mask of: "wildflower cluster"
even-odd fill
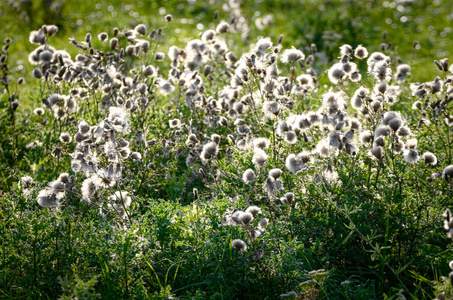
[[[450,103],[453,99],[452,67],[445,58],[433,63],[440,73],[432,82],[410,83],[413,67],[395,59],[385,46],[380,52],[368,51],[365,46],[341,45],[338,58],[325,70],[320,70],[316,46],[284,48],[281,42],[263,36],[252,43],[247,51],[239,53],[229,39],[230,34],[241,33],[243,40],[250,41],[250,25],[238,1],[229,1],[224,7],[233,21],[218,20],[212,29],[203,30],[197,38],[161,50],[160,45],[166,26],[151,31],[146,24],[134,24],[133,29],[117,29],[94,34],[86,33],[84,40],[71,39],[70,44],[79,52],[75,56],[51,46],[52,37],[58,34],[58,26],[45,25],[29,34],[29,41],[38,47],[29,54],[29,61],[34,67],[32,75],[40,85],[39,104],[34,103],[34,120],[47,131],[45,141],[33,137],[26,141],[30,157],[44,155],[51,164],[34,161],[30,175],[22,174],[18,185],[22,195],[55,214],[67,211],[76,215],[86,213],[133,235],[121,240],[122,262],[134,261],[136,270],[154,273],[144,286],[155,284],[161,274],[175,272],[171,283],[178,284],[179,265],[190,261],[181,273],[192,269],[203,275],[203,262],[212,254],[228,274],[227,264],[243,264],[244,280],[251,274],[266,283],[274,276],[286,284],[278,292],[287,291],[299,283],[299,290],[280,295],[284,298],[314,299],[325,292],[323,283],[332,277],[329,268],[308,272],[331,256],[338,271],[352,272],[353,266],[373,269],[371,275],[385,287],[393,279],[404,290],[406,279],[394,267],[410,266],[428,240],[424,233],[434,232],[434,215],[449,198],[453,179],[451,136],[453,121]],[[3,47],[0,58],[2,83],[8,87],[7,48]],[[273,22],[271,17],[263,16],[255,20],[262,29]],[[447,210],[445,227],[452,238],[451,213]],[[171,260],[164,257],[166,252],[179,251],[182,258]],[[12,113],[20,106],[16,97],[8,96]],[[182,214],[175,208],[190,203],[194,210]],[[246,208],[227,212],[220,223],[219,213],[233,206]],[[100,260],[114,264],[106,254],[99,254]],[[127,295],[130,275],[124,274],[124,282]],[[214,282],[224,275],[199,281]],[[140,261],[146,254],[145,248],[154,254]],[[188,280],[184,288],[198,285]],[[186,253],[197,253],[191,262]],[[165,22],[172,21],[172,15],[165,15]],[[154,226],[149,231],[141,222]],[[131,247],[139,243],[135,255]],[[341,286],[349,285],[348,280],[342,280]]]
[[[232,213],[228,213],[223,216],[222,225],[225,226],[241,226],[247,233],[248,239],[250,243],[252,242],[264,233],[270,221],[266,218],[262,218],[258,221],[254,222],[258,215],[260,215],[263,213],[259,207],[253,205],[248,207],[245,211],[237,210],[233,211]],[[247,250],[247,244],[243,240],[239,239],[232,240],[232,247],[239,251],[243,251]],[[252,227],[253,223],[257,223],[254,228]]]
[[[216,29],[203,31],[200,39],[190,40],[184,48],[170,47],[167,55],[156,50],[150,50],[151,43],[164,33],[161,28],[147,35],[147,27],[140,23],[134,30],[120,31],[115,27],[112,38],[105,31],[97,36],[101,43],[107,43],[108,51],[95,50],[91,34],[87,34],[84,41],[70,41],[83,51],[73,59],[67,52],[55,49],[47,43],[49,38],[57,32],[58,27],[46,25],[30,34],[30,42],[41,45],[29,55],[29,61],[37,66],[32,75],[58,88],[71,86],[66,93],[51,93],[43,99],[44,108],[51,111],[56,121],[62,121],[85,111],[91,101],[95,101],[95,113],[86,115],[93,125],[84,120],[80,121],[75,135],[61,134],[60,139],[63,145],[54,149],[54,156],[65,154],[71,156],[71,169],[75,174],[82,173],[85,177],[81,186],[81,200],[89,204],[101,204],[112,199],[100,196],[102,191],[117,189],[124,183],[124,171],[129,161],[141,161],[145,159],[153,166],[152,157],[146,158],[146,147],[154,145],[157,141],[149,138],[153,133],[147,125],[147,116],[160,97],[176,97],[175,102],[183,100],[191,115],[167,120],[173,136],[171,140],[161,139],[163,157],[170,158],[170,145],[175,143],[181,145],[175,157],[186,155],[186,166],[191,167],[199,165],[201,173],[218,180],[223,172],[217,162],[225,154],[225,160],[231,160],[224,151],[235,151],[250,158],[254,168],[249,168],[237,175],[247,184],[257,187],[255,182],[261,180],[262,190],[269,200],[280,199],[283,205],[292,205],[296,194],[285,190],[282,178],[285,173],[280,163],[281,149],[286,148],[288,153],[283,158],[285,168],[294,176],[308,176],[314,184],[342,185],[336,162],[340,157],[355,157],[365,152],[377,162],[377,181],[380,169],[399,156],[408,164],[417,164],[422,156],[426,164],[436,165],[437,157],[431,152],[419,153],[417,141],[408,123],[400,113],[391,109],[399,100],[410,72],[410,65],[399,65],[393,77],[390,57],[380,51],[369,54],[365,47],[340,46],[340,59],[326,73],[333,86],[320,94],[318,73],[311,66],[315,60],[313,54],[307,57],[301,50],[294,48],[282,50],[281,44],[276,45],[268,38],[261,38],[252,46],[250,51],[238,57],[229,50],[224,36],[230,27],[220,21]],[[414,96],[426,101],[413,106],[423,111],[429,108],[432,118],[444,113],[450,97],[431,106],[430,94],[435,96],[443,90],[444,84],[438,76],[434,82],[410,86]],[[58,206],[65,195],[63,186],[57,190],[53,183],[39,193],[38,203],[44,206]],[[321,104],[317,110],[300,111],[301,103],[317,97]],[[367,58],[367,82],[363,80],[356,63]],[[168,60],[171,64],[166,77],[158,66],[146,62],[151,60],[155,63]],[[126,73],[129,57],[142,58],[142,64]],[[222,76],[229,83],[220,87],[214,83],[214,76]],[[354,84],[352,97],[346,88],[350,83]],[[138,138],[133,142],[126,139],[131,133]],[[73,152],[69,154],[66,149],[68,144],[73,144]],[[132,152],[133,144],[144,152]],[[223,128],[230,132],[226,138],[222,136]],[[263,177],[263,169],[268,169],[268,175]],[[227,143],[233,143],[233,147],[226,149]],[[210,136],[203,129],[207,125]],[[186,118],[197,115],[202,118]],[[446,96],[450,93],[447,85]],[[245,213],[241,217],[252,215]]]

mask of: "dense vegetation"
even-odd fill
[[[453,40],[449,39],[452,5],[441,1],[342,1],[240,2],[212,0],[209,5],[195,1],[101,2],[88,6],[82,1],[7,1],[2,8],[1,40],[0,147],[0,298],[116,299],[120,298],[311,299],[453,298],[451,241],[453,225],[448,207],[452,207],[453,183],[452,126],[453,76],[448,57]]]

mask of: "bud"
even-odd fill
[[[317,53],[317,48],[316,44],[311,44],[311,50],[313,54]]]
[[[207,76],[212,72],[213,68],[211,65],[206,65],[203,70],[203,75],[206,76]]]
[[[59,157],[61,154],[62,150],[63,149],[59,147],[55,147],[51,154],[52,154],[53,157]]]
[[[110,41],[110,46],[112,50],[115,50],[118,46],[118,39],[116,38],[112,38]]]
[[[443,67],[443,71],[447,72],[449,69],[449,63],[448,58],[445,58],[441,60],[440,63],[441,63]]]
[[[19,102],[16,100],[18,99],[14,100],[11,104],[12,110],[15,111],[16,111],[19,105]]]
[[[135,27],[135,31],[141,35],[145,35],[146,33],[146,26],[144,24],[140,24]]]
[[[434,62],[437,68],[441,71],[443,71],[443,67],[439,61],[435,60],[434,61]]]

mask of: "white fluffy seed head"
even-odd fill
[[[255,181],[256,180],[256,176],[253,170],[251,169],[247,169],[243,174],[243,178],[242,176],[243,181],[247,184]]]
[[[273,118],[280,113],[280,106],[278,102],[276,101],[267,101],[263,103],[263,107],[262,108],[265,115],[271,118]]]
[[[384,125],[388,125],[391,120],[396,119],[401,119],[401,117],[399,113],[394,111],[387,111],[389,112],[385,112],[382,118],[382,122]]]
[[[425,152],[423,155],[423,158],[425,163],[433,166],[437,164],[437,158],[433,153],[429,152]]]
[[[267,227],[269,223],[269,220],[266,218],[264,218],[260,220],[258,224],[259,227],[263,229]]]
[[[278,168],[274,168],[269,171],[269,176],[274,177],[272,178],[276,179],[280,178],[282,174],[282,170]]]
[[[370,151],[373,157],[374,157],[379,160],[383,158],[384,152],[383,148],[380,146],[377,146],[373,147]]]
[[[305,55],[300,50],[296,49],[286,49],[282,54],[282,63],[292,63],[296,62],[300,60],[304,60],[305,59]]]
[[[298,155],[294,154],[289,154],[286,159],[286,165],[285,163],[286,168],[292,172],[292,173],[297,174],[304,166],[304,164],[302,160]]]
[[[216,28],[216,32],[219,33],[226,33],[229,27],[229,24],[227,22],[223,21],[221,22],[220,22]]]
[[[376,127],[374,135],[375,137],[384,136],[388,136],[390,133],[390,127],[386,125],[381,124]]]
[[[207,42],[213,40],[214,36],[215,38],[216,32],[213,30],[208,30],[204,32],[201,37],[204,42]]]
[[[448,165],[450,166],[445,167],[442,173],[442,176],[445,180],[449,180],[453,178],[453,165]]]
[[[285,142],[289,144],[293,144],[297,143],[297,136],[295,132],[293,131],[287,131],[286,133],[285,131],[284,138]]]
[[[327,158],[330,155],[329,144],[327,141],[328,140],[321,140],[317,145],[316,147],[317,151],[321,157]]]
[[[42,73],[40,69],[39,68],[35,68],[32,72],[32,76],[35,78],[41,79],[40,78],[42,77]]]
[[[235,250],[240,251],[246,251],[247,247],[246,243],[243,240],[239,239],[234,239],[232,242],[232,246]]]
[[[59,138],[62,143],[67,144],[71,142],[72,140],[72,136],[71,138],[70,134],[66,133],[61,133]]]
[[[218,151],[218,147],[217,143],[213,142],[209,142],[203,146],[203,149],[200,155],[201,159],[204,161],[214,158],[217,155]]]
[[[289,192],[284,195],[284,196],[287,201],[287,202],[290,206],[294,200],[294,193],[290,192]]]
[[[170,128],[181,128],[182,124],[180,120],[178,119],[173,119],[169,121],[169,124]]]
[[[362,107],[363,102],[363,98],[361,98],[354,94],[352,98],[351,99],[351,103],[352,107],[356,110],[360,110]]]
[[[135,32],[136,32],[141,35],[145,35],[146,33],[146,26],[144,24],[140,24],[135,27]]]
[[[360,45],[358,46],[357,46],[354,52],[354,56],[359,59],[363,59],[367,57],[368,56],[368,52],[366,48],[361,45]]]
[[[55,25],[43,25],[42,28],[45,34],[49,36],[53,36],[57,31],[58,33],[58,27]]]
[[[402,125],[402,120],[397,118],[390,120],[388,124],[388,125],[393,131],[397,131]]]
[[[411,134],[411,132],[410,128],[406,126],[403,126],[398,129],[397,134],[402,137],[407,136]]]
[[[407,163],[414,164],[418,162],[420,157],[419,154],[420,153],[416,150],[411,148],[409,149],[404,151],[403,156],[403,158]]]
[[[340,54],[343,58],[343,56],[347,56],[347,57],[351,56],[353,52],[353,49],[350,45],[346,44],[345,44],[340,47]]]
[[[39,31],[34,31],[30,32],[30,34],[29,39],[30,43],[35,44],[41,44],[41,45],[45,44],[46,40],[46,37],[43,30],[41,29],[37,30]]]
[[[112,50],[116,50],[118,46],[119,42],[118,38],[114,37],[116,38],[112,38],[110,41],[110,47]]]
[[[341,63],[336,63],[329,69],[328,73],[328,77],[331,83],[336,84],[340,83],[342,81],[346,74],[343,69],[343,64]]]
[[[98,34],[98,39],[101,41],[106,41],[108,38],[108,34],[105,32],[101,32],[103,33]]]
[[[376,137],[373,142],[373,147],[378,146],[384,147],[385,145],[385,140],[384,136],[378,136],[380,137]]]
[[[260,213],[261,213],[261,209],[257,206],[254,205],[250,206],[244,211],[250,213],[255,217]]]
[[[32,185],[33,181],[33,178],[30,176],[23,176],[25,177],[21,177],[21,186],[23,189],[27,189],[28,188]]]
[[[55,194],[53,194],[50,190],[46,189],[40,191],[37,197],[37,200],[38,204],[44,207],[50,208],[53,207],[58,207],[60,204]]]
[[[82,192],[82,201],[86,202],[87,204],[91,204],[91,199],[94,195],[97,190],[97,186],[95,178],[91,177],[89,178],[88,178],[83,181],[81,190]]]
[[[253,144],[255,148],[259,148],[264,150],[268,148],[270,144],[270,142],[268,138],[267,138],[261,137],[263,138],[256,138],[253,142]]]
[[[265,152],[265,151],[259,148],[255,148],[254,150],[254,154],[252,160],[256,167],[262,167],[266,164],[268,159],[268,155]]]
[[[134,161],[138,161],[142,159],[142,155],[138,152],[133,152],[130,156]]]
[[[246,225],[253,221],[254,218],[252,213],[248,212],[245,212],[241,214],[240,217],[241,222]]]
[[[410,138],[412,139],[408,139],[406,142],[407,147],[411,149],[415,149],[417,146],[418,142],[416,138]]]

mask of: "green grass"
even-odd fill
[[[398,299],[399,295],[416,299],[432,299],[443,290],[447,297],[453,297],[448,264],[452,256],[450,239],[444,233],[442,212],[452,206],[453,184],[447,167],[453,165],[451,118],[451,71],[440,72],[432,61],[448,57],[453,44],[449,27],[453,5],[447,1],[244,1],[240,7],[225,10],[224,1],[210,1],[209,5],[201,1],[97,1],[55,1],[5,2],[1,7],[0,38],[12,37],[0,75],[11,83],[2,85],[0,104],[0,297],[8,299],[74,298],[85,299],[275,299],[279,298],[318,299]],[[373,90],[380,82],[367,71],[367,61],[350,57],[364,78],[356,84],[347,79],[333,84],[327,72],[340,56],[339,46],[364,44],[370,54],[378,50],[389,56],[393,76],[399,63],[412,65],[411,73],[403,84],[390,79],[388,84],[398,86],[401,91],[394,104],[382,93]],[[45,24],[56,24],[60,29],[47,43],[71,54],[93,59],[93,64],[79,65],[82,75],[73,80],[32,79],[33,68],[27,55],[38,46],[28,43],[29,33]],[[183,65],[190,59],[190,48],[172,72],[167,50],[174,45],[182,49],[208,29],[215,28],[222,19],[230,23],[229,32],[217,36],[236,56],[250,62],[243,67],[248,77],[236,88],[231,77],[242,67],[226,62],[224,54],[204,53],[204,63],[191,71]],[[143,22],[149,31],[164,29],[159,39],[138,38],[150,41],[150,50],[137,56],[121,56],[119,50],[109,57],[110,45],[97,39],[97,34],[106,31],[112,39],[114,26],[120,29],[120,48],[129,45],[123,33]],[[373,137],[371,142],[359,142],[359,134],[375,130],[388,111],[398,111],[398,119],[412,131],[409,137],[390,130],[383,138]],[[253,49],[260,37],[269,37],[275,47],[281,34],[283,38],[276,62],[279,73],[270,92],[264,91],[272,78],[268,63]],[[44,105],[53,94],[67,95],[84,90],[88,96],[77,99],[78,109],[60,120],[53,113],[62,104]],[[293,47],[315,57],[314,64],[282,64],[280,53]],[[300,96],[283,89],[290,84],[300,86],[295,77],[315,72],[315,85]],[[42,193],[59,182],[64,193],[57,208],[42,207]],[[290,118],[315,112],[332,123],[302,128]],[[248,225],[228,221],[237,210],[244,211],[253,204],[261,210]],[[295,175],[286,164],[288,156],[308,152],[308,167]],[[253,163],[261,152],[253,148],[253,140],[262,136],[269,140],[264,166]],[[372,91],[360,109],[355,109],[351,98],[360,86]],[[329,111],[328,102],[322,100],[331,91],[344,98],[346,106]],[[125,111],[128,130],[117,129],[123,118],[114,119],[108,107],[119,107]],[[73,46],[68,39],[84,42],[86,33],[91,32],[93,53]],[[96,165],[97,170],[78,171],[79,156]],[[428,94],[421,98],[414,96],[412,83],[422,83]],[[104,176],[107,184],[96,183],[96,189],[87,197],[86,184]],[[273,116],[259,105],[276,101],[280,110]],[[436,76],[443,80],[441,92],[432,94],[430,89]],[[203,150],[212,140],[217,150],[205,161]],[[161,91],[158,84],[168,79],[174,90],[167,94]],[[250,168],[257,178],[246,184],[241,177]],[[438,162],[432,166],[421,155],[430,150]],[[248,247],[245,251],[236,251],[233,240],[242,239]],[[150,64],[160,70],[148,78],[142,70]],[[113,194],[125,190],[131,198],[131,205]],[[416,163],[407,163],[409,150],[421,157]],[[73,137],[68,145],[59,140],[61,132]],[[287,133],[280,133],[282,120],[292,125]],[[331,146],[328,156],[320,151],[324,140]],[[23,176],[32,176],[33,184],[24,188]],[[155,59],[156,50],[167,54],[163,62]],[[291,131],[297,134],[297,144],[287,141]],[[121,168],[121,178],[104,175]],[[271,14],[274,22],[261,28],[262,22]],[[294,202],[286,203],[286,192],[294,192]],[[192,133],[198,141],[194,147],[187,142]],[[273,168],[281,169],[281,177],[269,175]],[[106,54],[99,59],[92,55],[97,49]],[[39,107],[45,108],[42,117],[32,112]],[[183,126],[170,126],[172,119],[179,119]],[[110,151],[125,151],[113,160]],[[15,83],[20,76],[27,80],[22,86]],[[208,64],[214,67],[210,75],[203,67]],[[420,99],[423,109],[411,108]],[[166,14],[173,14],[171,23],[164,20]],[[83,120],[91,127],[84,134]],[[382,142],[382,156],[375,153]],[[405,151],[397,151],[400,141]],[[240,147],[242,137],[248,146]]]

